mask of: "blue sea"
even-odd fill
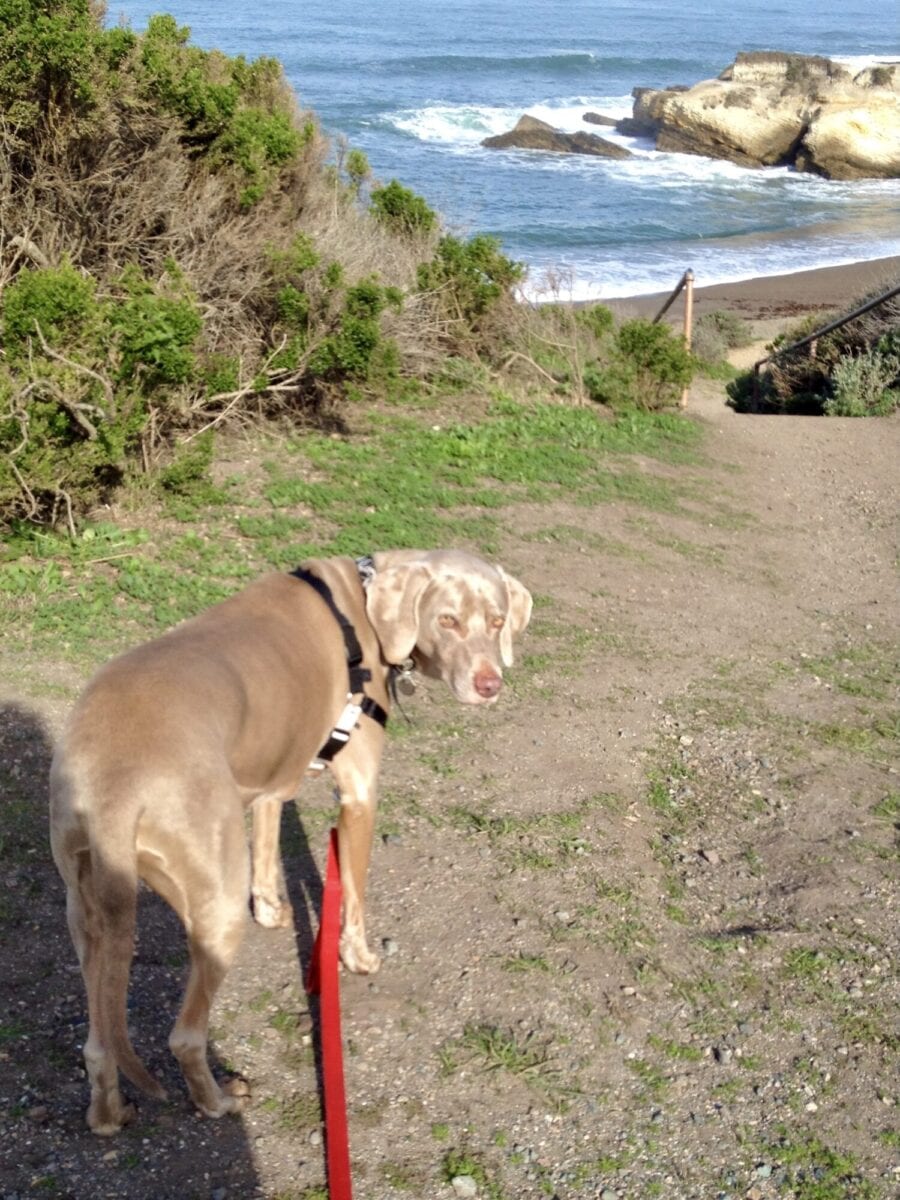
[[[900,3],[892,0],[742,0],[737,5],[695,0],[589,0],[580,4],[558,0],[311,0],[254,4],[241,0],[172,0],[171,5],[111,0],[108,19],[142,29],[153,12],[168,11],[191,29],[194,43],[234,54],[278,57],[303,106],[315,110],[327,131],[364,151],[379,182],[397,178],[438,208],[448,229],[462,235],[483,231],[500,237],[506,252],[529,267],[527,291],[536,298],[608,298],[670,289],[689,266],[702,285],[900,254],[900,180],[839,183],[781,169],[752,170],[694,156],[655,152],[649,142],[612,135],[636,154],[630,161],[615,161],[481,148],[482,137],[510,129],[526,111],[566,130],[599,130],[581,121],[585,111],[630,115],[632,88],[694,83],[719,74],[741,50],[770,49],[825,55],[857,66],[900,58]]]

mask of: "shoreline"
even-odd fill
[[[900,255],[802,271],[781,275],[760,276],[733,282],[703,286],[702,277],[694,277],[694,318],[716,310],[727,310],[752,321],[789,317],[815,311],[849,310],[867,296],[900,284]],[[667,291],[596,301],[620,316],[652,318],[657,314],[672,292]],[[684,309],[683,295],[678,297],[666,315],[667,320],[680,322]]]

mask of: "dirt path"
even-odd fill
[[[724,406],[720,387],[703,383],[691,394],[690,413],[708,429],[702,461],[680,467],[640,466],[673,488],[669,505],[530,506],[509,510],[503,563],[532,587],[539,604],[503,703],[487,714],[461,711],[434,688],[421,688],[389,749],[371,887],[372,928],[387,957],[377,978],[343,978],[352,1151],[358,1200],[468,1196],[523,1198],[826,1200],[895,1196],[898,1180],[897,870],[899,809],[896,633],[900,422],[737,416]],[[82,1133],[84,1085],[77,1068],[84,1006],[64,927],[60,889],[42,846],[3,860],[6,899],[0,1196],[322,1200],[322,1150],[315,1068],[296,961],[307,956],[331,801],[320,783],[284,821],[285,855],[297,920],[297,934],[251,930],[214,1013],[213,1043],[220,1063],[250,1077],[255,1098],[242,1121],[204,1122],[190,1116],[164,1042],[184,966],[183,938],[166,913],[148,897],[134,972],[132,1015],[148,1060],[172,1083],[170,1105],[142,1104],[138,1122],[111,1143]],[[7,785],[39,804],[48,751],[41,721],[54,731],[68,701],[44,697],[37,664],[33,684],[15,687],[3,732]]]

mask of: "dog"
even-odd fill
[[[364,899],[375,817],[376,785],[393,680],[412,669],[444,681],[463,704],[493,704],[501,691],[503,667],[513,662],[512,642],[530,620],[532,600],[527,588],[499,568],[465,552],[397,550],[362,558],[311,559],[294,573],[265,575],[248,588],[100,668],[77,703],[51,764],[50,826],[53,857],[67,889],[67,918],[87,992],[89,1034],[83,1051],[91,1090],[86,1122],[96,1135],[111,1135],[135,1115],[119,1091],[119,1069],[136,1087],[161,1100],[166,1092],[133,1050],[126,1023],[126,1001],[134,943],[138,886],[141,879],[169,903],[186,927],[191,964],[184,998],[169,1039],[196,1108],[211,1118],[242,1109],[249,1091],[241,1079],[218,1085],[206,1061],[210,1004],[238,948],[251,895],[254,918],[268,928],[290,924],[293,915],[284,897],[278,838],[282,804],[294,797],[306,770],[329,766],[340,798],[338,837],[343,903],[340,955],[346,968],[359,974],[377,971],[380,959],[367,946]],[[252,809],[252,847],[249,856],[243,814]]]

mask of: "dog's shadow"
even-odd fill
[[[86,1000],[75,953],[67,928],[65,890],[49,852],[48,785],[53,739],[41,715],[19,702],[0,702],[0,1035],[4,1056],[0,1102],[6,1117],[0,1125],[0,1195],[31,1195],[37,1187],[82,1196],[84,1183],[97,1169],[99,1146],[128,1166],[121,1196],[150,1195],[166,1198],[194,1194],[198,1177],[208,1192],[247,1196],[258,1194],[261,1184],[243,1120],[194,1122],[182,1075],[168,1049],[167,1038],[182,998],[187,961],[184,930],[174,911],[156,895],[143,889],[139,899],[138,938],[129,991],[129,1023],[134,1028],[137,1050],[169,1090],[170,1100],[164,1106],[145,1098],[123,1081],[123,1092],[137,1104],[137,1119],[108,1142],[101,1142],[84,1124],[89,1092],[81,1054],[87,1035]],[[228,1074],[228,1067],[211,1052],[211,1065],[217,1076]]]
[[[301,816],[299,803],[295,801],[282,807],[280,838],[286,893],[294,913],[294,928],[297,962],[304,990],[311,960],[321,912],[324,891],[322,875],[311,848],[309,838]],[[324,1114],[324,1097],[321,1052],[321,1017],[319,997],[307,993],[308,1009],[311,1023],[317,1086],[321,1109]]]

